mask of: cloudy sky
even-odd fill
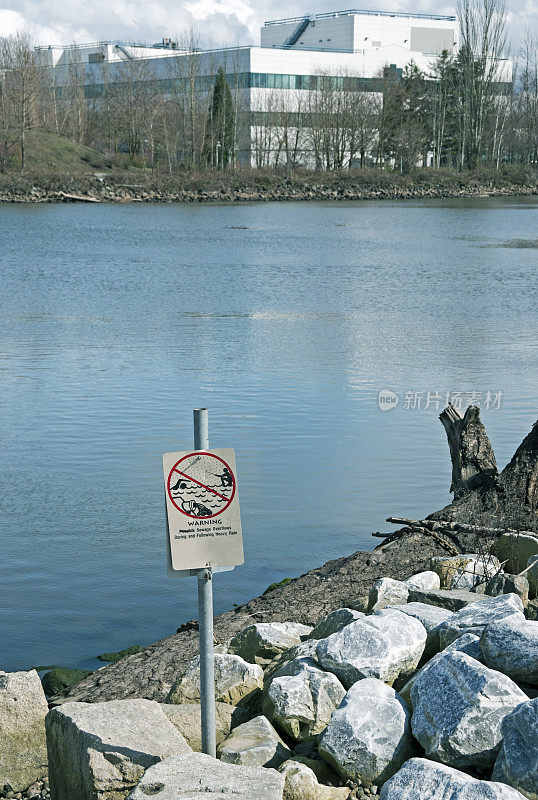
[[[259,28],[264,20],[353,7],[344,0],[262,0],[164,0],[55,0],[0,0],[0,36],[10,34],[20,29],[29,30],[37,42],[43,44],[61,44],[90,42],[105,39],[118,39],[131,42],[157,42],[164,36],[174,36],[194,25],[202,35],[206,46],[221,46],[229,44],[259,44]],[[508,29],[515,46],[525,28],[538,33],[538,0],[508,0]],[[361,0],[361,7],[385,10],[404,10],[416,12],[447,14],[455,13],[451,0],[371,0]]]

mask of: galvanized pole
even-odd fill
[[[213,604],[212,581],[213,574],[211,566],[197,570],[198,593],[200,669],[201,715],[202,752],[216,758],[216,734],[215,711],[213,624]],[[194,450],[209,450],[208,423],[208,411],[204,408],[193,410],[194,422]]]

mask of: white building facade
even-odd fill
[[[217,70],[222,66],[241,112],[241,130],[238,135],[237,160],[261,166],[272,163],[279,158],[290,159],[289,140],[282,154],[283,125],[287,139],[294,139],[293,159],[310,167],[319,158],[312,153],[312,145],[297,141],[299,127],[305,128],[313,118],[313,98],[319,99],[323,90],[362,93],[374,102],[379,100],[383,73],[390,69],[398,75],[412,61],[428,75],[434,62],[443,51],[454,54],[458,46],[457,26],[455,17],[397,12],[348,10],[266,22],[261,30],[261,45],[192,52],[181,51],[174,42],[166,39],[158,45],[139,45],[104,42],[68,48],[38,48],[39,63],[54,69],[56,85],[60,87],[67,82],[72,63],[77,60],[82,73],[88,97],[100,98],[105,90],[105,84],[122,80],[122,69],[135,62],[144,64],[146,72],[161,85],[164,93],[170,88],[170,81],[180,78],[192,81],[194,72],[197,91],[210,93]],[[265,142],[263,160],[260,156],[261,139]]]

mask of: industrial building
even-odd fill
[[[257,163],[256,149],[262,137],[265,141],[271,129],[279,125],[283,110],[306,118],[306,111],[313,93],[328,81],[335,90],[355,90],[379,97],[380,78],[387,69],[399,72],[412,61],[427,74],[441,51],[455,52],[458,45],[456,17],[398,12],[347,10],[268,21],[261,27],[261,46],[234,47],[192,52],[180,49],[176,42],[166,39],[156,45],[142,45],[108,42],[81,45],[76,48],[46,47],[38,48],[40,64],[54,69],[56,85],[60,87],[68,80],[70,66],[76,58],[81,66],[87,96],[99,98],[105,90],[105,84],[121,80],[122,69],[126,63],[145,62],[147,73],[162,86],[165,93],[173,80],[192,78],[194,63],[196,90],[210,92],[218,68],[223,67],[230,87],[240,99],[242,114],[237,157],[239,161]],[[295,158],[306,165],[313,160],[303,145],[296,145]],[[504,71],[504,80],[510,80],[508,64]],[[293,118],[288,116],[288,124],[293,125]]]

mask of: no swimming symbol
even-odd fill
[[[236,481],[232,469],[222,458],[211,453],[203,452],[193,452],[184,456],[174,464],[168,476],[167,483],[167,492],[172,503],[177,510],[189,517],[197,519],[209,519],[220,515],[229,507],[234,497],[236,489]]]

